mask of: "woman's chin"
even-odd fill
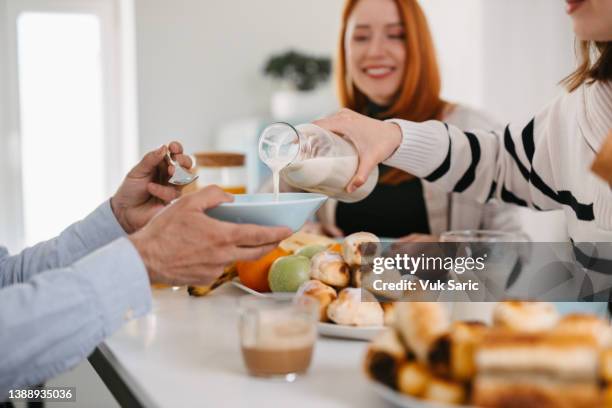
[[[590,22],[574,19],[574,23],[573,25],[576,36],[579,40],[586,41],[590,41],[605,42],[612,41],[612,26],[598,27],[598,25]]]

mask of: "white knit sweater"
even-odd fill
[[[486,130],[466,132],[445,123],[436,121],[417,123],[393,119],[402,129],[403,140],[399,148],[385,163],[423,178],[449,191],[460,192],[482,202],[495,196],[503,201],[542,210],[563,209],[567,216],[569,236],[576,242],[612,242],[612,188],[589,170],[597,152],[612,127],[612,83],[599,82],[592,85],[584,85],[573,92],[560,97],[538,114],[528,124],[510,124],[504,129]]]

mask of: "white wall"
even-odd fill
[[[341,0],[137,0],[135,4],[138,72],[141,149],[145,150],[159,145],[171,138],[181,138],[188,149],[198,150],[210,147],[212,134],[219,125],[228,120],[267,112],[271,87],[261,72],[266,59],[272,54],[294,47],[304,51],[331,56],[335,48],[340,12]]]

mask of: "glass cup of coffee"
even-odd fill
[[[292,299],[282,299],[270,297],[252,296],[245,296],[239,300],[239,329],[242,355],[249,374],[257,377],[278,378],[288,381],[294,381],[298,375],[304,374],[309,368],[317,335],[318,305],[315,299],[308,297],[299,297]]]

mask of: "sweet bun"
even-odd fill
[[[525,332],[535,332],[549,330],[553,328],[557,323],[559,319],[559,315],[554,305],[549,303],[541,302],[505,301],[497,304],[494,309],[493,314],[493,321],[495,326],[506,328],[510,330]]]
[[[571,383],[567,382],[561,383],[526,376],[522,378],[503,378],[491,377],[477,378],[472,391],[472,402],[475,406],[493,408],[519,407],[524,408],[588,408],[601,407],[601,394],[597,385],[593,383]]]
[[[310,280],[303,283],[299,288],[297,292],[297,297],[302,295],[315,298],[319,303],[320,315],[319,320],[324,322],[328,320],[327,313],[327,309],[330,303],[337,298],[337,293],[334,289],[318,280]]]
[[[612,329],[607,321],[604,320],[595,315],[585,314],[570,314],[563,317],[554,328],[554,332],[563,335],[579,334],[592,336],[593,339],[603,348],[612,347]]]
[[[431,376],[426,367],[417,362],[407,362],[400,366],[397,377],[397,388],[402,393],[416,397],[421,397],[425,392],[429,383]]]
[[[427,363],[428,353],[433,344],[439,337],[448,332],[450,325],[450,319],[447,309],[442,305],[438,303],[428,302],[398,302],[395,306],[395,326],[402,338],[408,349],[412,351],[416,355],[418,360],[423,364]]]
[[[374,234],[366,232],[359,232],[350,235],[345,238],[342,245],[342,254],[346,262],[351,266],[357,266],[364,265],[367,261],[367,259],[380,255],[382,249],[379,238]]]
[[[612,349],[608,349],[601,353],[600,362],[600,377],[605,381],[612,384]]]
[[[462,404],[466,401],[467,395],[466,391],[463,385],[459,383],[439,378],[434,378],[429,381],[425,390],[423,397],[428,400],[445,404],[454,404],[458,405]]]
[[[407,359],[407,354],[396,333],[393,329],[387,329],[382,332],[369,344],[365,360],[365,369],[367,374],[372,378],[395,389],[397,388],[397,382],[398,371],[400,367]]]
[[[381,307],[383,308],[384,316],[384,325],[387,326],[391,326],[394,324],[395,318],[395,307],[393,302],[381,302]]]
[[[317,254],[312,258],[310,275],[311,279],[319,280],[328,285],[338,288],[343,288],[349,285],[350,279],[350,271],[348,266],[345,262],[341,255],[336,252],[328,251],[324,251]]]
[[[572,335],[562,335],[551,333],[532,333],[508,331],[504,329],[496,329],[486,333],[476,352],[475,358],[478,374],[499,373],[514,373],[518,375],[531,375],[536,374],[549,379],[559,379],[577,381],[593,381],[597,380],[599,361],[599,348],[596,343],[591,337],[578,334]]]
[[[484,323],[478,322],[454,322],[451,328],[450,335],[450,356],[451,376],[457,380],[466,382],[471,380],[476,375],[475,355],[475,351],[477,347],[483,339],[488,329]]]
[[[372,296],[358,288],[345,288],[339,293],[338,298],[330,303],[327,310],[327,315],[330,320],[337,324],[354,326],[382,326],[384,323],[384,315],[382,307]],[[362,301],[362,295],[372,297],[366,301]]]

